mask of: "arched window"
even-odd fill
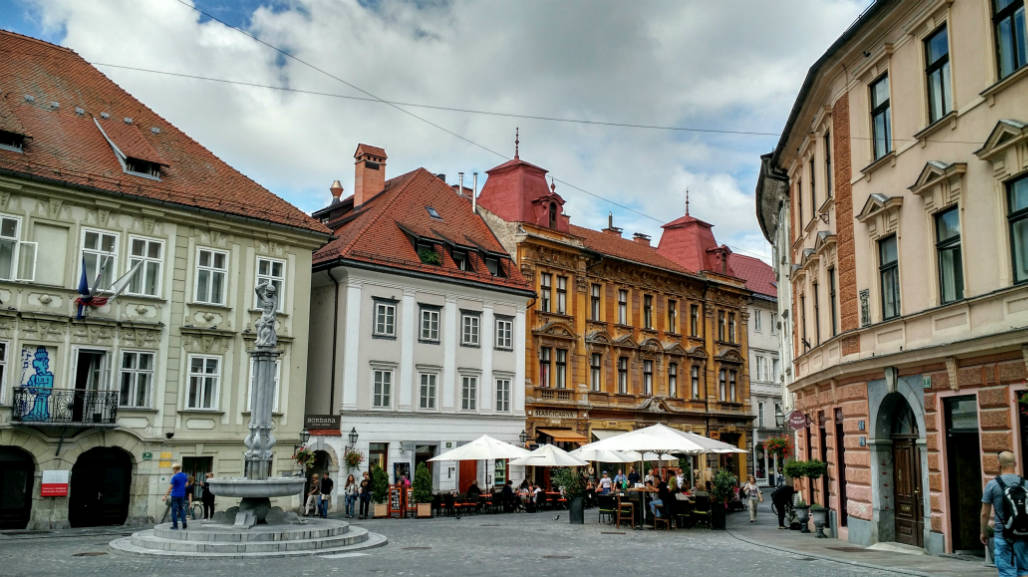
[[[557,208],[556,203],[551,203],[549,207],[549,228],[556,228],[557,216]]]

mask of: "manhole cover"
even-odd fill
[[[410,546],[408,547],[404,547],[401,549],[406,550],[429,550],[432,548],[429,546]]]
[[[570,559],[573,557],[569,555],[543,555],[542,558],[547,559]]]
[[[83,557],[96,556],[106,555],[106,552],[79,552],[81,553],[76,553],[71,556],[79,557]]]
[[[836,546],[830,546],[826,549],[834,550],[842,552],[855,553],[860,553],[869,552],[870,550],[860,547]]]
[[[600,533],[602,534],[611,535],[625,535],[625,532],[609,531],[604,531]]]

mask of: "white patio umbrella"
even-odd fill
[[[656,424],[641,429],[610,437],[584,445],[581,449],[649,452],[661,455],[670,453],[692,455],[712,453],[746,453],[743,449],[693,433],[686,433],[661,424]]]
[[[639,460],[636,456],[630,453],[598,449],[577,448],[569,453],[569,454],[585,461],[593,461],[607,463],[624,463],[633,462]]]
[[[584,460],[569,453],[560,448],[550,444],[545,444],[532,451],[528,455],[515,459],[511,460],[510,465],[529,466],[552,467],[571,467],[586,466],[588,463]]]
[[[507,459],[514,459],[528,455],[529,451],[506,442],[500,441],[487,435],[482,435],[481,437],[429,459],[431,462],[444,461],[486,460]]]

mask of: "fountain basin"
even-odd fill
[[[241,478],[212,478],[207,481],[212,493],[219,497],[264,498],[297,495],[304,489],[305,479],[301,477],[272,477],[264,480],[256,480]]]

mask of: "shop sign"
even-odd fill
[[[804,429],[809,423],[809,419],[805,414],[798,410],[792,410],[788,417],[788,424],[791,429],[796,430]]]
[[[143,452],[142,455],[142,460],[146,461],[150,461],[153,457],[152,452]]]
[[[308,430],[312,436],[341,436],[340,425],[341,415],[305,415],[304,420],[304,428]]]
[[[43,497],[63,497],[68,495],[70,472],[69,470],[43,470],[42,474],[41,491],[40,495]]]

